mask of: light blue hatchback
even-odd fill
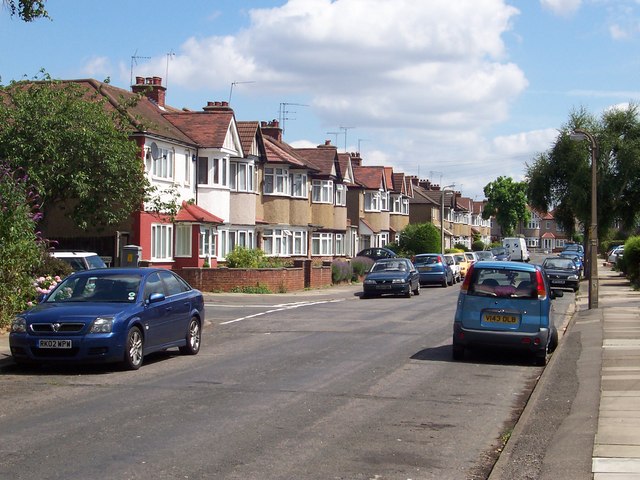
[[[551,299],[562,296],[562,292],[551,289],[544,274],[538,265],[507,261],[483,261],[473,265],[467,274],[459,294],[453,327],[453,359],[462,360],[466,349],[476,347],[506,348],[530,352],[534,357],[537,365],[545,365],[549,354],[557,347],[558,335],[554,322]]]

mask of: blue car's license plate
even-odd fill
[[[40,339],[38,342],[38,348],[68,349],[72,349],[72,341],[69,339]]]
[[[518,321],[517,317],[513,315],[497,314],[484,314],[484,322],[495,323],[512,324],[516,324]]]

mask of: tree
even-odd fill
[[[411,224],[407,225],[400,235],[399,246],[400,250],[407,255],[412,255],[431,252],[440,252],[441,245],[440,230],[431,223],[423,223],[421,224]]]
[[[34,281],[33,272],[40,262],[43,249],[42,241],[38,236],[36,229],[36,224],[39,217],[38,206],[38,198],[30,188],[26,176],[13,170],[6,165],[0,163],[0,330],[8,326],[14,314],[25,308],[35,292],[32,285]]]
[[[67,214],[79,228],[86,229],[90,226],[98,228],[117,224],[129,218],[131,213],[140,208],[149,191],[149,185],[140,162],[140,149],[129,137],[133,127],[124,110],[111,107],[102,95],[84,89],[76,83],[54,81],[45,76],[44,81],[26,82],[12,82],[7,87],[0,86],[0,159],[5,159],[12,168],[25,170],[40,197],[45,221],[52,208],[66,207]]]
[[[503,236],[509,236],[513,234],[520,222],[527,223],[530,218],[530,213],[527,207],[527,198],[526,194],[527,188],[526,183],[522,182],[515,182],[509,177],[502,177],[502,176],[484,186],[484,194],[488,201],[485,205],[482,215],[485,220],[493,216],[501,228]]]
[[[9,11],[10,16],[18,15],[19,18],[26,22],[30,22],[38,18],[50,18],[45,8],[45,4],[46,0],[3,0],[3,4]]]
[[[596,160],[597,178],[598,238],[606,238],[615,220],[621,220],[628,230],[635,226],[640,210],[640,122],[637,105],[631,104],[628,108],[605,111],[599,120],[582,108],[572,112],[566,125],[561,128],[555,143],[547,152],[539,154],[527,168],[528,187],[527,192],[531,205],[545,211],[554,208],[554,217],[571,236],[575,231],[576,222],[582,225],[584,234],[591,223],[591,146],[589,141],[573,141],[569,135],[578,127],[593,134],[597,144]]]

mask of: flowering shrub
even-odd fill
[[[339,259],[337,259],[332,262],[332,283],[338,283],[347,281],[351,281],[353,275],[353,271],[352,267],[350,263]]]
[[[355,257],[351,262],[352,267],[353,271],[353,281],[359,281],[360,277],[364,276],[366,272],[370,269],[374,262],[373,260],[367,257]]]
[[[57,285],[62,279],[58,276],[54,276],[49,275],[45,276],[41,276],[35,279],[33,283],[33,286],[35,290],[35,296],[38,297],[42,295],[48,295]],[[32,300],[27,302],[27,305],[30,307],[34,305],[34,301]]]

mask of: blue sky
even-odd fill
[[[501,175],[523,180],[526,162],[548,149],[573,109],[584,107],[596,115],[611,107],[639,101],[640,2],[636,0],[259,0],[190,0],[182,3],[174,0],[48,0],[46,5],[52,19],[25,23],[0,10],[0,83],[36,76],[41,68],[55,78],[109,78],[114,85],[129,89],[132,76],[161,76],[167,87],[167,104],[199,110],[209,101],[230,100],[237,119],[267,121],[285,116],[284,140],[295,146],[314,146],[330,140],[342,151],[361,151],[365,165],[383,165],[445,185],[452,184],[466,196],[483,199],[483,187]]]

